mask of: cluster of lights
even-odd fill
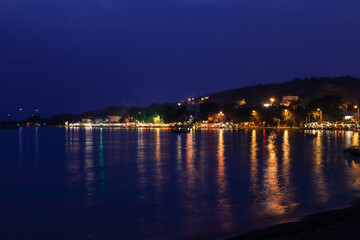
[[[195,102],[195,98],[188,98],[187,101],[190,105],[190,103],[194,104]],[[209,96],[205,96],[207,97],[201,97],[201,101],[203,101],[209,99]],[[185,102],[183,100],[182,102],[178,102],[177,105],[180,106]]]
[[[270,99],[270,103],[266,103],[262,106],[267,107],[268,107],[272,106],[275,101],[275,98],[270,98],[269,101]]]
[[[209,96],[205,96],[207,97],[202,97],[201,100],[202,101],[209,99]]]

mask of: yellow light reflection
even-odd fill
[[[267,154],[268,152],[266,167],[264,175],[264,186],[266,198],[264,202],[265,207],[267,212],[275,214],[282,214],[285,212],[285,208],[281,204],[281,198],[279,186],[278,171],[278,167],[277,150],[275,144],[275,140],[277,136],[275,133],[271,133],[268,137],[267,150]]]
[[[316,191],[317,196],[318,194],[317,200],[318,198],[320,202],[324,202],[328,199],[329,195],[328,190],[328,186],[324,176],[323,167],[323,154],[324,148],[322,138],[322,132],[318,130],[318,134],[315,140],[314,149],[313,147],[314,154],[313,175],[313,183],[315,187]]]
[[[219,135],[218,150],[217,154],[218,160],[218,181],[219,193],[222,194],[226,192],[226,185],[225,170],[225,166],[224,147],[224,138],[223,134],[224,130],[219,130]]]
[[[258,161],[257,156],[258,146],[256,136],[256,130],[252,130],[251,136],[250,155],[250,179],[251,189],[254,193],[257,189],[258,177]]]
[[[353,189],[356,190],[360,190],[360,164],[355,162],[356,161],[352,160],[349,165],[350,165],[348,171],[349,176],[348,181],[349,186]]]
[[[191,192],[194,190],[195,186],[196,179],[196,175],[194,163],[194,149],[193,136],[193,132],[190,132],[192,133],[186,135],[186,168],[187,184],[188,188]]]
[[[345,138],[346,146],[351,146],[351,145],[353,138],[352,139],[353,135],[352,132],[348,131],[345,131]]]
[[[283,175],[284,183],[287,188],[290,188],[290,177],[291,179],[290,172],[290,155],[291,147],[289,143],[289,132],[288,130],[284,130],[283,139],[283,144],[282,148],[283,152],[283,162],[282,171]]]
[[[156,164],[155,162],[156,178],[156,188],[158,193],[160,193],[162,190],[162,183],[163,179],[162,172],[161,151],[161,144],[160,133],[160,129],[158,128],[156,129],[155,130],[155,158]]]
[[[222,221],[221,224],[223,228],[230,228],[232,224],[231,220],[232,218],[232,213],[228,195],[227,190],[226,170],[225,159],[225,154],[224,135],[224,131],[222,128],[220,131],[219,129],[218,144],[218,149],[217,153],[218,163],[217,176],[218,194],[218,211],[219,219],[226,219],[226,221]]]
[[[267,159],[264,174],[264,185],[263,189],[265,197],[263,202],[264,210],[266,214],[282,215],[291,212],[298,204],[293,202],[292,191],[290,181],[290,149],[288,137],[288,132],[284,133],[283,151],[283,162],[281,172],[279,167],[278,152],[276,145],[277,134],[273,132],[268,136],[267,143]]]
[[[358,146],[359,144],[359,132],[354,132],[352,138],[352,146]]]

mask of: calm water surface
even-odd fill
[[[342,152],[345,147],[359,144],[359,133],[337,131],[333,132],[327,131],[319,132],[318,137],[308,137],[296,130],[257,130],[235,131],[219,130],[197,131],[187,134],[175,134],[168,130],[152,129],[127,130],[123,129],[33,128],[23,128],[19,130],[0,130],[0,235],[2,239],[214,239],[293,219],[320,210],[344,206],[352,199],[360,195],[360,165],[356,159]]]

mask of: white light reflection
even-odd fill
[[[136,150],[137,156],[137,161],[136,159],[137,164],[138,178],[139,182],[138,185],[140,189],[144,189],[146,185],[147,180],[146,176],[145,161],[145,154],[144,150],[145,148],[144,133],[144,129],[140,128],[138,128],[137,131],[137,142],[136,140],[137,148],[137,152]]]
[[[177,165],[177,170],[179,175],[182,174],[182,169],[183,171],[182,166],[182,139],[180,134],[179,133],[176,137],[176,151],[177,155],[176,153]]]
[[[104,166],[105,168],[104,158],[104,154],[103,137],[103,128],[100,128],[100,134],[99,153],[99,157],[100,175],[100,190],[103,191],[104,191],[105,185],[105,171]]]
[[[66,160],[65,164],[66,172],[66,180],[68,183],[70,187],[76,187],[81,184],[82,178],[81,180],[82,174],[80,171],[80,155],[79,132],[79,128],[65,128],[65,148]],[[69,199],[70,202],[73,199]]]
[[[94,148],[93,137],[93,129],[91,128],[85,128],[85,164],[84,168],[85,180],[85,188],[87,192],[87,205],[91,207],[94,203],[94,199],[93,199],[95,191],[94,183],[95,179],[94,164],[94,151],[93,146]]]

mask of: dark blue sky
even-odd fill
[[[42,116],[47,116],[65,112],[73,113],[110,106],[133,105],[147,105],[153,102],[160,103],[176,101],[190,97],[254,84],[286,81],[299,77],[352,75],[360,77],[360,1],[355,0],[170,0],[0,0],[0,121],[7,111],[13,112],[21,106],[27,115],[38,107]]]

